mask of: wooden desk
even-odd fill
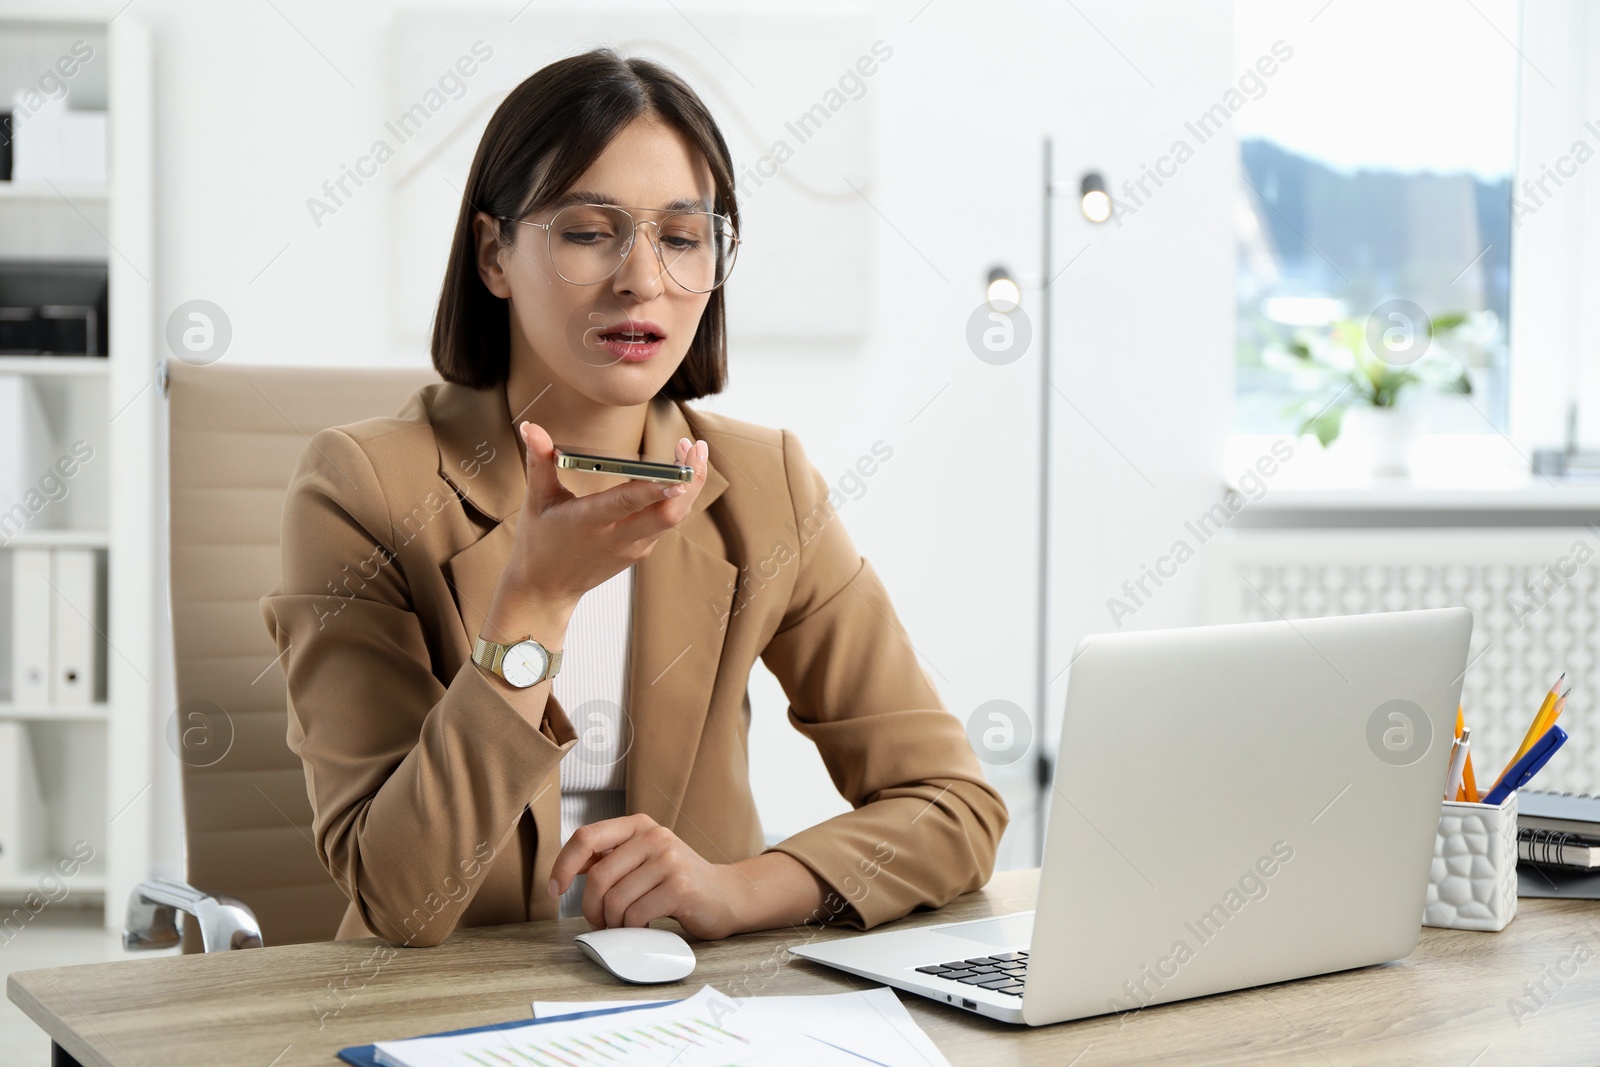
[[[376,939],[78,966],[11,974],[7,995],[82,1064],[103,1067],[289,1067],[334,1064],[338,1048],[528,1017],[530,1000],[685,996],[706,981],[732,995],[826,993],[866,986],[860,980],[788,956],[783,947],[799,939],[793,931],[754,934],[696,947],[699,964],[690,982],[675,986],[625,987],[585,960],[570,939],[588,926],[580,919],[463,931],[436,948],[392,950]],[[1425,929],[1418,949],[1404,961],[1152,1008],[1123,1019],[1113,1015],[1037,1029],[1006,1026],[908,994],[901,998],[953,1064],[1105,1064],[1179,1060],[1195,1064],[1445,1064],[1454,1067],[1597,1062],[1600,1048],[1600,903],[1524,899],[1512,925],[1500,935]],[[987,889],[903,922],[919,925],[1031,908],[1037,871],[998,874]],[[1569,974],[1519,1026],[1508,1006],[1528,982],[1559,973],[1564,958]]]

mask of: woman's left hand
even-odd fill
[[[671,917],[694,937],[713,941],[744,930],[738,907],[750,887],[748,878],[731,865],[709,863],[672,832],[643,813],[583,825],[573,833],[554,861],[549,891],[557,899],[567,890],[576,874],[588,874],[582,898],[582,911],[592,928],[639,927],[656,918]]]

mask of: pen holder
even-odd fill
[[[1423,922],[1425,926],[1493,932],[1503,930],[1515,916],[1517,903],[1517,794],[1513,790],[1498,807],[1480,803],[1444,801],[1437,831]]]

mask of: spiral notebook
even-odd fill
[[[1524,852],[1524,832],[1552,835],[1541,838],[1541,844],[1560,839],[1563,834],[1600,841],[1600,796],[1525,789],[1518,791],[1518,816],[1519,860],[1528,859]],[[1535,859],[1518,864],[1518,896],[1533,898],[1600,899],[1600,868],[1589,869],[1541,863]],[[1562,842],[1564,847],[1572,844],[1570,838]]]
[[[1519,828],[1517,835],[1519,862],[1584,869],[1600,868],[1600,842],[1571,833],[1529,828]]]

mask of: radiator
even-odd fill
[[[1473,631],[1462,695],[1480,788],[1485,788],[1515,750],[1543,696],[1562,670],[1572,691],[1560,722],[1571,738],[1533,782],[1534,789],[1600,793],[1600,744],[1595,669],[1600,653],[1600,533],[1593,526],[1529,529],[1273,530],[1227,531],[1205,547],[1207,620],[1214,623],[1303,618],[1463,605],[1473,612]]]

